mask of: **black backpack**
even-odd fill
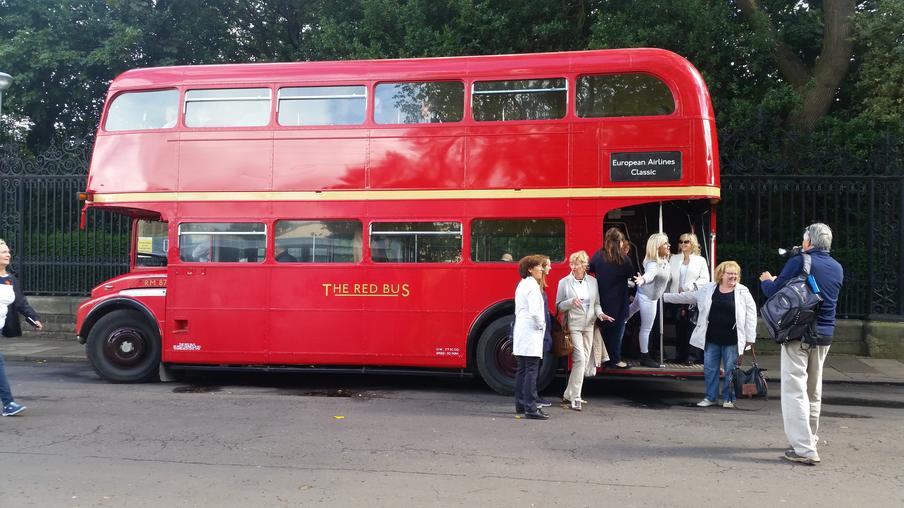
[[[769,333],[777,344],[783,344],[791,340],[801,339],[805,342],[810,342],[816,335],[816,324],[818,313],[823,302],[822,297],[818,295],[819,289],[810,273],[811,263],[811,257],[803,252],[803,270],[801,274],[793,278],[783,287],[767,299],[761,310],[761,314]]]

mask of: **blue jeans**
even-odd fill
[[[601,327],[602,336],[610,359],[609,364],[613,365],[621,362],[621,353],[623,336],[626,324],[625,320],[616,320],[615,322],[607,323],[607,326]]]
[[[14,401],[5,371],[4,358],[2,354],[0,354],[0,400],[4,406]]]
[[[735,401],[736,397],[730,385],[731,374],[736,367],[738,356],[738,346],[735,344],[724,346],[710,343],[706,343],[704,351],[704,364],[705,398],[712,401],[718,400],[720,378],[719,374],[720,364],[722,364],[724,369],[724,376],[723,401]]]

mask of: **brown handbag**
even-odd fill
[[[552,320],[553,354],[558,357],[565,357],[571,355],[573,351],[573,342],[567,323],[567,314],[564,320],[564,324],[561,323],[557,314],[555,319]]]

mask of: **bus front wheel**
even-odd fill
[[[90,331],[87,342],[87,357],[95,371],[104,379],[114,382],[140,382],[153,380],[156,376],[160,357],[161,343],[158,330],[139,311],[122,309],[111,312],[100,318]]]
[[[483,331],[478,342],[476,354],[476,360],[478,371],[486,384],[496,392],[505,395],[512,395],[514,391],[515,377],[517,365],[513,352],[513,339],[511,333],[511,325],[514,320],[513,316],[505,316],[495,320]],[[552,382],[558,362],[555,357],[548,353],[544,357],[538,376],[538,390],[543,390]]]

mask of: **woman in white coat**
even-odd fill
[[[736,396],[731,387],[729,381],[738,359],[747,346],[755,342],[757,318],[756,304],[748,288],[740,283],[740,267],[735,261],[724,261],[717,266],[715,272],[716,282],[709,283],[695,291],[680,293],[667,293],[663,295],[664,301],[670,303],[694,303],[698,305],[699,312],[698,321],[690,340],[691,345],[704,349],[704,374],[706,390],[704,399],[696,405],[706,408],[716,403],[719,390],[719,371],[721,362],[724,370],[723,408],[733,408]]]
[[[550,417],[537,406],[536,392],[537,378],[540,362],[543,356],[543,344],[546,327],[547,310],[544,304],[540,282],[543,276],[544,257],[537,255],[529,255],[519,261],[519,272],[522,278],[516,289],[515,296],[515,323],[513,329],[513,354],[518,362],[515,381],[515,397],[516,413],[524,413],[526,418],[544,420]]]
[[[679,253],[671,256],[669,261],[671,277],[668,292],[673,293],[678,293],[696,290],[710,281],[708,266],[705,258],[700,255],[700,246],[696,235],[692,233],[684,233],[679,238]],[[670,315],[674,315],[676,319],[676,362],[690,365],[699,361],[700,355],[699,351],[689,345],[689,340],[694,327],[690,314],[691,310],[688,305],[680,304],[673,304],[675,307]]]
[[[594,345],[594,331],[596,319],[607,321],[614,321],[602,311],[596,279],[587,273],[589,258],[586,252],[582,250],[574,253],[569,257],[571,273],[559,281],[556,298],[556,306],[559,312],[565,315],[564,320],[570,331],[574,348],[572,354],[572,368],[563,397],[563,403],[568,404],[572,410],[581,411],[583,401],[581,394],[583,380],[589,363],[594,361],[591,357]],[[602,349],[601,340],[598,349]]]

